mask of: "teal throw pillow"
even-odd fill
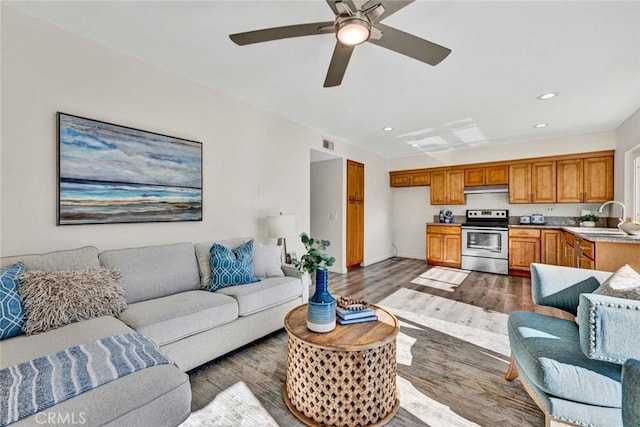
[[[222,288],[232,286],[252,283],[260,281],[254,274],[253,251],[253,240],[251,240],[232,250],[218,244],[214,244],[210,250],[212,275],[210,284],[207,288],[208,291],[215,291]]]
[[[0,269],[0,340],[12,337],[21,334],[23,326],[25,322],[25,312],[19,292],[19,281],[25,270],[24,263],[21,261],[8,268],[4,268]]]

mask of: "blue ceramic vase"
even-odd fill
[[[316,277],[315,293],[310,298],[308,302],[307,325],[308,329],[315,332],[324,333],[334,330],[336,326],[336,304],[335,300],[328,292],[328,270],[316,270]]]

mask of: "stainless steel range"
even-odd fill
[[[462,269],[501,274],[508,274],[508,210],[466,210],[466,221],[462,226]]]

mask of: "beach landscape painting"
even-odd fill
[[[58,225],[186,221],[202,221],[202,144],[198,142],[177,138],[62,113],[58,113]]]

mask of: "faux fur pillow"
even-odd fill
[[[107,315],[118,316],[126,307],[126,300],[119,270],[112,267],[94,267],[80,270],[32,271],[24,273],[19,289],[26,312],[26,321],[23,329],[26,334],[33,334],[43,332],[63,326],[67,324],[100,316]]]

